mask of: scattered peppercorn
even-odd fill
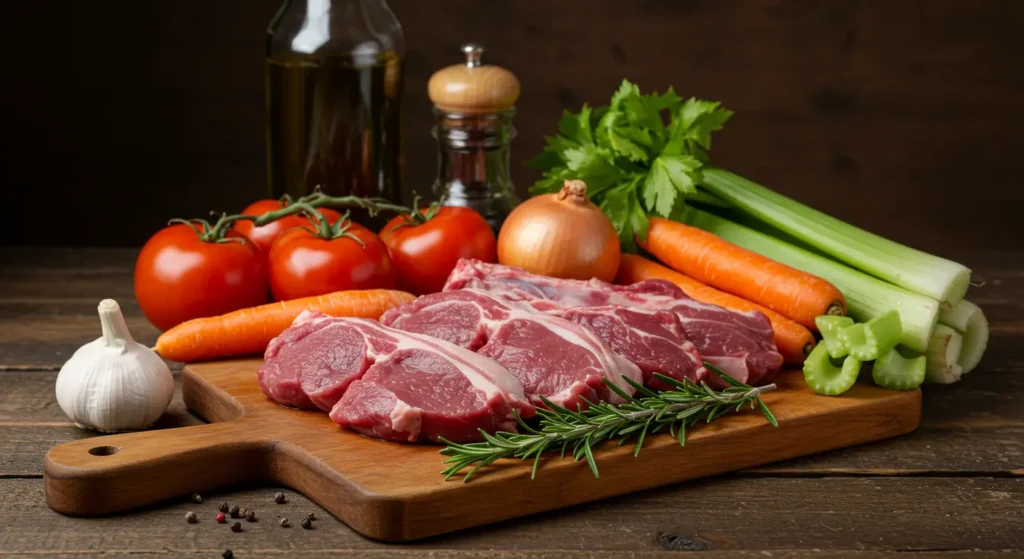
[[[203,502],[203,498],[197,493],[193,493],[191,496],[191,500],[195,503],[200,504]]]
[[[240,532],[242,531],[242,527],[241,523],[236,521],[236,522],[232,523],[231,526],[231,530],[234,532]]]
[[[223,524],[226,520],[226,515],[223,513],[218,513],[216,517],[216,522],[219,523]]]
[[[223,559],[233,559],[234,557],[233,553],[229,548],[227,551],[226,549],[222,555]]]
[[[245,515],[245,519],[250,522],[255,522],[256,520],[256,516],[255,511],[251,510],[248,510]]]
[[[232,506],[229,511],[231,517],[234,518],[239,518],[240,516],[240,511],[238,506]]]
[[[219,505],[218,510],[222,513],[228,513],[230,509],[228,503],[224,502]]]
[[[311,529],[312,527],[312,523],[309,517],[305,517],[301,522],[301,524],[302,528],[307,529]]]
[[[186,513],[185,518],[188,523],[195,523],[199,521],[195,512],[190,511]]]
[[[274,499],[275,503],[280,504],[281,504],[285,503],[286,499],[285,494],[282,492],[278,492],[274,494]]]
[[[317,520],[316,519],[315,514],[311,512],[305,517],[311,521]]]
[[[280,526],[284,528],[286,528],[290,527],[290,524],[288,519],[286,518],[282,518],[280,522]]]
[[[241,508],[240,511],[240,515],[243,519],[244,518],[248,515],[248,511],[249,512],[247,508]]]

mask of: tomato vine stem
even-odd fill
[[[435,215],[440,208],[440,203],[433,203],[425,216],[418,209],[419,196],[415,199],[413,208],[394,203],[382,198],[367,198],[356,196],[330,196],[318,191],[293,201],[287,197],[282,197],[283,208],[266,213],[260,216],[222,213],[212,225],[205,219],[171,219],[168,224],[184,224],[190,226],[204,242],[225,242],[233,239],[228,234],[235,223],[241,221],[251,221],[257,227],[263,226],[283,218],[298,214],[305,214],[317,229],[316,234],[326,239],[331,239],[346,236],[353,237],[361,244],[364,243],[347,230],[351,225],[348,212],[332,226],[316,208],[359,208],[367,210],[372,217],[383,211],[391,211],[406,216],[406,221],[415,224],[424,223]]]

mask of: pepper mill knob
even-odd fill
[[[516,76],[506,69],[498,66],[480,64],[484,48],[478,43],[466,43],[460,48],[467,58],[465,64],[457,64],[441,69],[432,75],[428,83],[428,94],[431,100],[439,110],[449,113],[471,115],[504,112],[513,106],[518,99],[520,92],[520,85]]]

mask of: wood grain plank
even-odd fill
[[[742,476],[756,477],[911,476],[973,475],[999,477],[1024,477],[1024,428],[1019,424],[1012,429],[968,429],[954,432],[920,427],[918,433],[887,441],[883,441],[776,463],[743,471]],[[42,456],[55,445],[97,435],[78,429],[65,420],[26,424],[0,422],[4,435],[0,440],[0,476],[37,477],[42,476]],[[168,428],[180,425],[169,423],[156,428]],[[191,416],[186,416],[193,422],[197,421]]]
[[[346,559],[379,559],[383,558],[412,559],[479,559],[483,558],[514,559],[665,559],[696,556],[696,552],[676,551],[647,551],[643,552],[562,550],[525,552],[496,550],[411,550],[397,549],[369,550],[342,550],[330,547],[303,550],[303,557],[338,557]],[[966,557],[973,559],[1006,559],[1013,550],[986,551],[964,550],[934,551],[831,551],[825,552],[812,550],[788,551],[771,551],[771,557],[778,559],[801,559],[826,557],[830,559],[955,559]],[[218,549],[130,551],[79,551],[47,553],[46,557],[58,559],[91,559],[101,554],[103,558],[126,559],[144,559],[148,557],[169,557],[222,556],[225,550]],[[753,558],[762,559],[766,556],[764,551],[722,551],[706,550],[698,552],[700,557],[711,559],[723,557]],[[293,550],[247,550],[243,552],[247,556],[280,556]],[[39,554],[14,552],[0,550],[0,557],[16,559],[36,559]]]
[[[689,549],[703,545],[696,540],[685,538],[686,551],[592,551],[570,550],[541,551],[471,550],[449,550],[445,549],[427,550],[394,548],[367,550],[344,550],[331,547],[328,541],[323,549],[303,549],[302,557],[337,557],[347,559],[409,558],[414,559],[482,559],[672,559],[682,557],[696,557],[698,553]],[[1007,559],[1014,550],[979,551],[974,550],[918,551],[838,551],[802,550],[765,551],[735,550],[718,551],[705,549],[699,551],[699,557],[711,559],[725,557],[752,558],[763,559],[769,552],[774,559],[802,559],[813,558],[846,559]],[[186,550],[177,549],[136,551],[64,551],[56,553],[47,553],[46,557],[58,559],[90,559],[100,555],[104,558],[131,559],[154,557],[194,557],[198,556],[221,557],[225,550],[217,549]],[[262,556],[279,556],[293,552],[292,549],[264,549],[254,550],[246,548],[243,552],[245,557]],[[40,555],[32,553],[12,552],[0,550],[0,557],[34,559]]]
[[[269,502],[275,488],[245,489],[206,495],[203,505],[177,501],[128,515],[93,519],[70,518],[54,513],[43,504],[42,480],[0,480],[0,519],[0,549],[43,554],[89,550],[130,551],[172,550],[188,554],[230,548],[240,556],[285,552],[293,554],[329,549],[385,554],[398,549],[418,552],[503,550],[511,554],[578,552],[630,553],[653,552],[693,545],[716,551],[781,551],[808,552],[914,550],[1021,550],[1024,546],[1024,531],[1018,521],[1024,496],[1024,479],[733,479],[685,484],[512,521],[396,547],[362,538],[297,494],[288,491],[288,504],[278,506]],[[256,509],[259,520],[237,535],[211,520],[220,501]],[[320,515],[314,530],[282,529],[274,522],[280,514],[296,520],[310,510]],[[202,521],[188,525],[183,518],[187,510],[196,510]]]
[[[960,384],[949,386],[927,386],[923,395],[922,425],[917,431],[899,438],[778,463],[747,471],[746,475],[928,475],[970,472],[994,476],[1024,474],[1024,368],[1011,370],[970,374]],[[53,372],[0,372],[0,429],[11,432],[10,437],[0,437],[0,467],[0,475],[41,475],[41,457],[54,444],[88,436],[70,424],[55,402],[52,391],[57,374]],[[158,422],[158,428],[198,424],[199,420],[186,410],[180,399],[180,383],[167,415]]]
[[[54,510],[86,517],[132,510],[199,489],[208,490],[239,483],[282,483],[303,492],[365,536],[390,541],[409,541],[525,515],[756,466],[813,453],[902,435],[916,429],[920,420],[921,391],[889,391],[863,383],[853,387],[845,398],[827,398],[812,393],[797,370],[776,377],[777,390],[763,396],[778,421],[776,429],[754,411],[731,415],[712,424],[689,429],[685,448],[666,435],[648,437],[643,453],[636,459],[632,449],[607,445],[595,450],[601,478],[591,473],[584,463],[555,457],[544,462],[536,480],[530,481],[530,463],[505,463],[488,468],[468,484],[442,479],[436,446],[389,444],[340,429],[323,414],[288,410],[267,400],[255,379],[261,358],[188,365],[183,374],[183,394],[190,408],[215,423],[194,428],[124,434],[66,443],[48,450],[44,462],[47,502]],[[230,471],[210,470],[208,463],[222,462]],[[113,446],[115,452],[96,454],[97,445]],[[390,475],[382,475],[380,464],[391,464]]]

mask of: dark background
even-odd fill
[[[537,176],[521,163],[538,152],[544,134],[553,133],[562,109],[577,110],[581,103],[604,104],[624,76],[648,91],[674,85],[681,94],[720,100],[738,114],[715,139],[714,162],[849,221],[926,250],[1021,247],[1024,161],[1024,0],[830,0],[778,1],[680,0],[390,0],[390,4],[404,26],[407,46],[406,109],[406,187],[425,192],[434,178],[436,159],[425,80],[438,68],[460,61],[459,44],[474,39],[486,45],[485,61],[506,66],[519,76],[523,88],[516,119],[519,135],[513,146],[513,180],[522,192]],[[139,245],[169,218],[202,216],[212,209],[234,211],[267,193],[264,158],[263,55],[265,27],[281,2],[277,0],[54,0],[8,2],[1,41],[4,110],[3,139],[4,244]]]

